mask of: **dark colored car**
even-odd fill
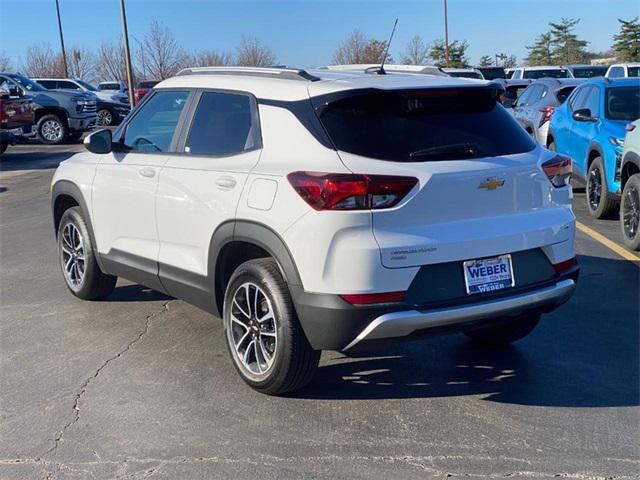
[[[528,87],[532,80],[502,80],[501,82],[504,88],[504,92],[501,93],[499,99],[500,103],[506,108],[512,108],[523,91]]]
[[[151,89],[159,82],[154,80],[150,81],[143,81],[139,82],[134,90],[134,105],[137,105],[144,97],[148,92]]]
[[[567,67],[572,73],[574,78],[590,78],[594,77],[605,76],[609,66],[593,65],[570,65]]]
[[[488,80],[501,79],[506,79],[507,75],[503,67],[476,67],[483,75],[484,79]]]
[[[19,89],[0,89],[0,153],[4,153],[10,144],[14,143],[17,137],[28,135],[32,134],[32,128],[34,124],[34,105],[31,96],[21,95]]]

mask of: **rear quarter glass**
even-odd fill
[[[496,103],[496,90],[489,88],[467,88],[457,89],[433,89],[394,91],[353,91],[336,98],[315,97],[313,102],[319,110],[319,117],[335,146],[339,150],[361,156],[383,160],[401,162],[432,161],[489,157],[517,154],[533,150],[537,145],[505,109]]]

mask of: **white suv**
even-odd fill
[[[73,294],[84,299],[104,298],[113,290],[118,275],[189,302],[223,318],[226,338],[234,365],[247,384],[264,393],[277,394],[302,387],[311,380],[323,349],[346,350],[374,341],[426,331],[464,331],[474,340],[496,344],[515,341],[531,332],[542,315],[570,299],[579,274],[574,251],[575,219],[571,210],[570,160],[538,146],[496,101],[496,84],[445,77],[281,69],[211,67],[189,69],[157,85],[113,135],[107,130],[95,132],[84,141],[88,150],[60,164],[52,182],[52,207],[64,280]]]

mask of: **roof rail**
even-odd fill
[[[176,76],[191,75],[225,75],[252,76],[303,81],[320,81],[319,77],[310,74],[306,71],[302,69],[271,67],[239,67],[214,66],[210,67],[198,67],[186,68],[180,71]]]

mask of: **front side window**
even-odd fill
[[[640,88],[635,87],[612,87],[606,89],[605,100],[605,118],[613,120],[633,121],[640,118]]]
[[[536,144],[505,109],[496,103],[494,90],[486,88],[461,88],[451,89],[402,90],[382,92],[354,91],[345,97],[336,99],[329,96],[313,97],[314,105],[321,111],[320,119],[337,150],[371,158],[399,162],[420,162],[490,157],[516,154],[533,150]]]
[[[258,148],[260,144],[259,133],[252,106],[252,99],[249,95],[214,92],[204,92],[200,98],[185,145],[185,152],[196,155],[206,155],[227,156]]]
[[[177,125],[189,95],[189,91],[158,91],[137,113],[126,126],[122,143],[125,150],[145,152],[165,152],[169,151]]]
[[[580,88],[574,89],[574,93],[570,97],[569,102],[569,106],[572,111],[579,110],[577,109],[583,108],[584,102],[588,93],[589,89],[588,87],[584,87]]]
[[[39,80],[38,83],[42,86],[47,89],[56,89],[57,87],[57,81],[53,80]]]
[[[592,117],[597,117],[600,115],[599,90],[597,87],[591,87],[587,95],[583,105],[581,108],[589,109]]]
[[[611,67],[609,71],[608,77],[611,78],[615,78],[624,77],[624,68],[622,67]]]

